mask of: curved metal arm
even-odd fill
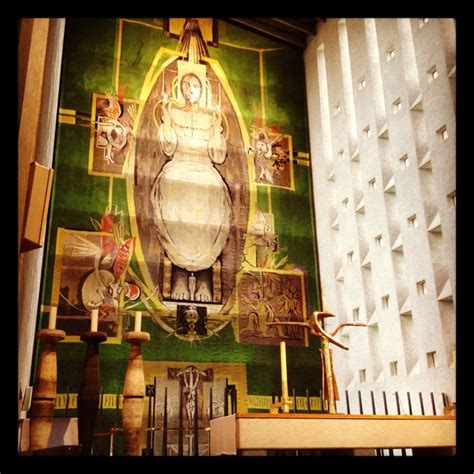
[[[331,334],[326,333],[319,323],[319,320],[328,317],[334,317],[334,315],[330,313],[324,312],[313,312],[314,318],[313,322],[316,327],[317,331],[318,332],[323,336],[330,342],[343,349],[348,350],[349,350],[349,347],[338,341],[333,338]]]
[[[334,317],[336,316],[332,313],[325,311],[314,311],[313,314],[314,317],[318,319],[324,319],[330,317]]]
[[[356,323],[352,323],[348,322],[350,323],[343,323],[338,326],[331,334],[331,336],[333,336],[337,334],[343,327],[350,326],[358,326],[365,327],[369,326],[365,323],[360,323],[354,322]]]
[[[329,313],[322,313],[314,312],[315,317],[313,322],[314,326],[312,324],[299,322],[277,322],[267,323],[267,326],[275,325],[288,326],[295,326],[304,327],[310,330],[312,334],[318,337],[325,338],[339,347],[348,350],[349,348],[343,344],[332,338],[332,336],[325,332],[318,323],[317,318],[322,314],[321,318],[335,316]]]
[[[311,325],[307,323],[301,322],[269,322],[271,323],[266,323],[267,326],[276,325],[280,325],[289,326],[287,325],[295,326],[306,327],[307,329],[311,329]]]
[[[268,326],[276,325],[285,326],[295,326],[304,327],[310,330],[312,334],[318,337],[325,338],[330,342],[345,350],[349,350],[349,347],[333,338],[343,327],[350,326],[361,326],[366,327],[367,323],[342,323],[331,333],[327,333],[320,324],[320,320],[330,317],[335,317],[334,314],[327,312],[320,312],[316,311],[312,313],[314,317],[311,323],[299,322],[277,322],[267,323]]]

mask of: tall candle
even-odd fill
[[[56,306],[52,306],[50,307],[49,318],[48,329],[54,329],[56,328],[57,308]]]
[[[134,331],[136,332],[140,332],[141,330],[142,313],[141,311],[137,311],[135,314],[135,322]]]
[[[286,352],[286,342],[281,340],[280,344],[280,348],[281,368],[281,374],[282,384],[284,383],[282,382],[287,382],[287,373]]]
[[[282,396],[281,400],[282,404],[282,410],[285,414],[289,412],[289,408],[288,385],[287,374],[286,351],[286,345],[285,341],[281,341],[280,344],[281,369],[282,389]]]
[[[91,329],[89,329],[93,332],[97,332],[98,330],[98,309],[93,309],[91,315]]]
[[[322,287],[321,287],[322,305],[322,311],[327,311],[327,306],[326,301],[324,288]]]

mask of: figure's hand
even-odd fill
[[[222,124],[222,115],[220,106],[217,105],[213,110],[212,115],[212,122],[213,126],[216,131],[220,132]]]
[[[168,129],[171,125],[171,111],[172,101],[171,101],[167,92],[164,92],[163,95],[161,107],[162,113],[162,121]]]

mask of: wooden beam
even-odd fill
[[[50,20],[46,18],[39,18],[35,19],[24,19],[21,26],[20,43],[23,47],[19,51],[19,61],[23,69],[19,75],[21,80],[20,89],[22,103],[19,118],[18,151],[18,253],[20,253],[21,236],[23,235],[23,220],[25,208],[29,170],[30,164],[36,160],[38,131],[41,115],[42,91],[46,60],[47,45]]]
[[[273,26],[269,25],[257,20],[249,18],[228,18],[235,22],[246,26],[252,29],[284,41],[298,47],[303,49],[306,48],[306,40],[300,36],[297,36],[285,31],[279,29]]]
[[[270,18],[274,21],[281,24],[292,28],[307,34],[315,35],[316,27],[316,20],[313,21],[313,24],[300,22],[301,21],[296,21],[290,18]]]

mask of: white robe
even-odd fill
[[[222,163],[226,155],[226,145],[223,136],[213,134],[211,116],[201,111],[187,111],[179,109],[171,109],[172,127],[172,138],[167,140],[164,134],[164,125],[160,126],[158,135],[161,148],[166,155],[174,157],[162,168],[153,186],[151,194],[155,221],[160,240],[170,260],[176,265],[189,271],[198,271],[211,267],[223,249],[230,231],[231,201],[228,189],[221,175],[214,166],[213,162]]]

